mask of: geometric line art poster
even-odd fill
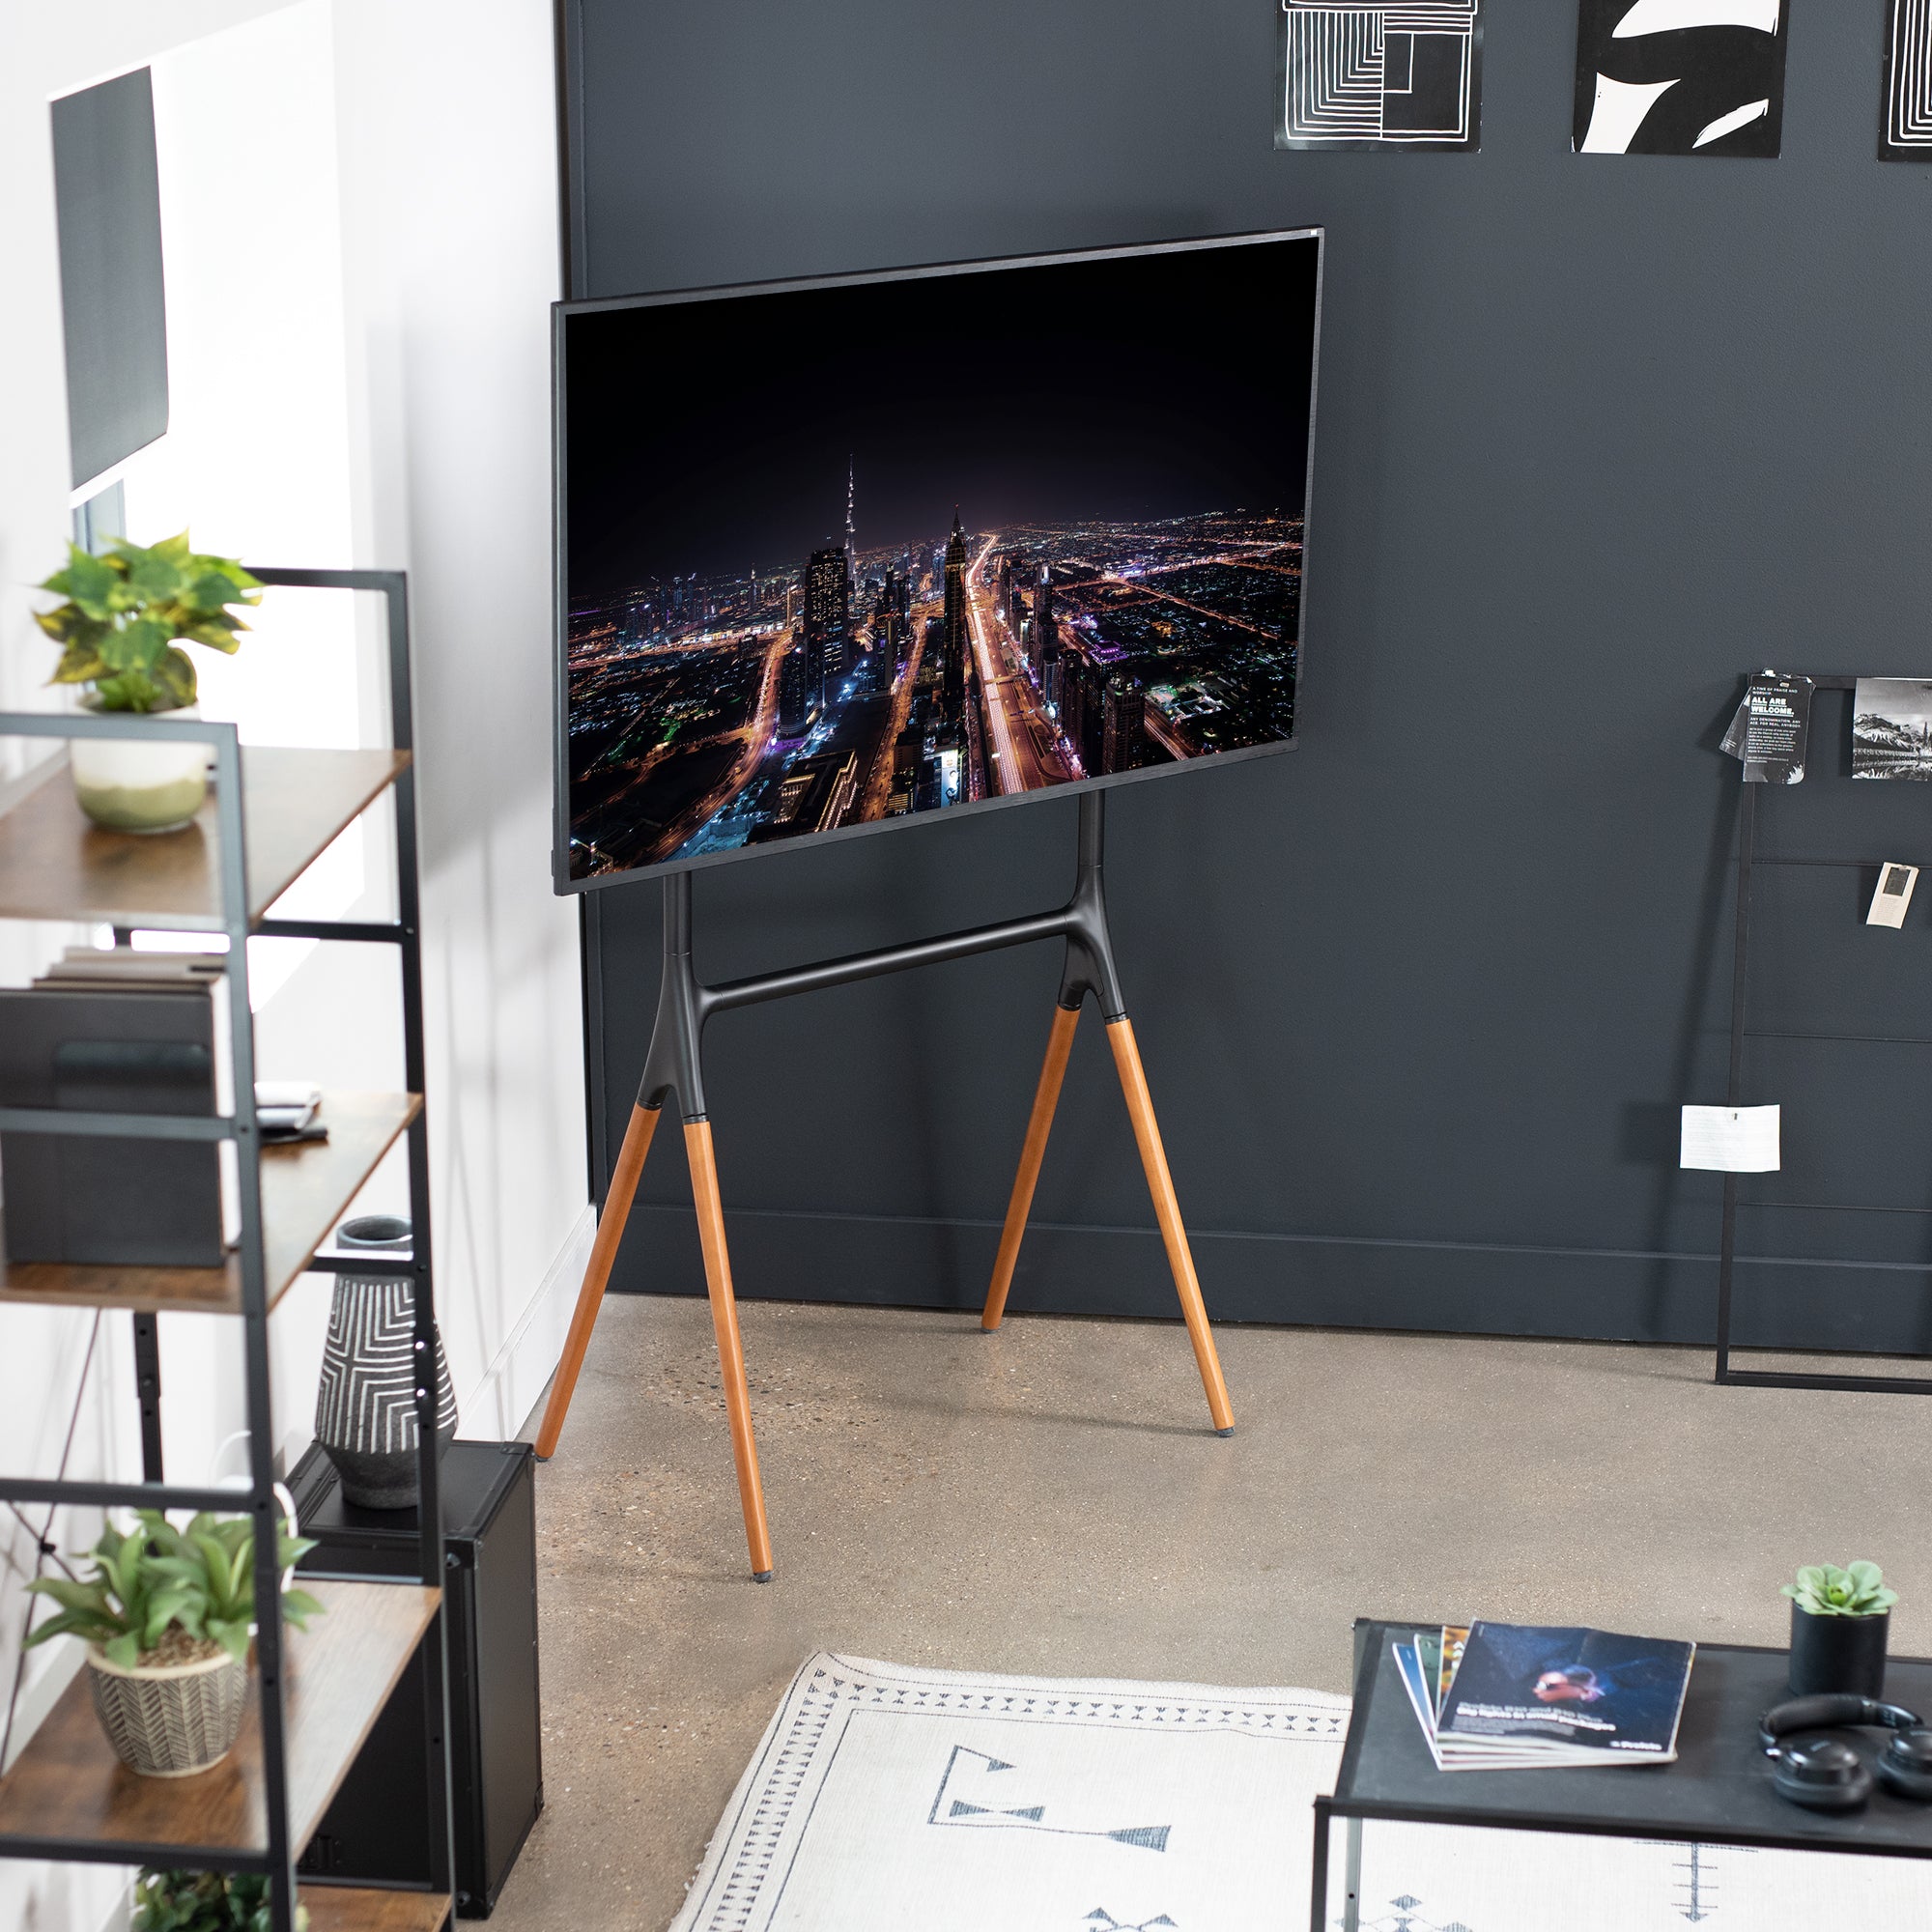
[[[1878,151],[1879,159],[1932,161],[1932,0],[1888,0],[1889,13],[1885,70],[1885,115]]]
[[[1475,152],[1479,149],[1482,34],[1481,0],[1406,0],[1406,4],[1342,4],[1340,0],[1279,0],[1277,45],[1277,149],[1411,149]]]
[[[1782,0],[1580,0],[1573,142],[1577,153],[1776,157],[1780,149],[1786,52],[1786,11]]]

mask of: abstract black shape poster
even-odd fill
[[[1337,4],[1337,0],[1277,0],[1277,149],[1414,149],[1475,152],[1480,146],[1482,0],[1406,0],[1406,4]]]
[[[1776,157],[1780,150],[1786,46],[1786,0],[1580,0],[1573,145],[1577,153]]]

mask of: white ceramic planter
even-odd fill
[[[99,1648],[89,1646],[88,1670],[95,1707],[103,1730],[121,1761],[140,1776],[174,1777],[191,1776],[214,1766],[233,1747],[242,1719],[248,1685],[248,1667],[223,1651],[211,1658],[179,1665],[124,1667],[111,1662]]]
[[[192,821],[207,793],[207,766],[213,746],[196,742],[130,737],[70,739],[69,758],[77,800],[88,816],[103,827],[126,832],[157,833],[178,830]],[[191,705],[154,715],[174,722],[199,719],[198,706]]]

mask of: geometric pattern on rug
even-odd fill
[[[1325,1692],[944,1672],[819,1653],[794,1678],[722,1817],[672,1932],[1278,1932],[1307,1926],[1313,1797],[1333,1787],[1350,1702]],[[1361,1932],[1672,1932],[1707,1924],[1717,1932],[1900,1932],[1932,1925],[1932,1870],[1916,1861],[1374,1823],[1362,1831]],[[1347,1827],[1336,1824],[1331,1844],[1332,1927],[1339,1928]]]
[[[942,1672],[820,1653],[798,1671],[728,1805],[672,1932],[1204,1932],[1282,1924],[1282,1819],[1293,1815],[1304,1841],[1313,1797],[1331,1783],[1350,1709],[1347,1699],[1320,1692]]]

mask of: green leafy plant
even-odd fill
[[[258,604],[262,585],[235,560],[193,553],[186,531],[146,549],[117,538],[105,556],[70,544],[69,564],[38,586],[67,599],[52,611],[34,613],[40,628],[64,648],[51,683],[93,685],[99,709],[148,713],[193,703],[198,687],[194,665],[178,643],[190,642],[233,654],[247,624],[227,607]]]
[[[1881,1568],[1870,1561],[1855,1561],[1843,1569],[1829,1565],[1801,1567],[1794,1583],[1782,1585],[1782,1592],[1812,1615],[1861,1617],[1885,1615],[1898,1601],[1898,1593],[1884,1585]]]
[[[162,1651],[164,1662],[186,1662],[212,1654],[217,1646],[239,1662],[245,1660],[254,1610],[253,1530],[249,1518],[198,1515],[183,1529],[175,1526],[158,1511],[140,1510],[135,1529],[124,1533],[107,1524],[93,1550],[93,1575],[82,1581],[51,1577],[35,1580],[28,1589],[51,1597],[62,1609],[27,1635],[27,1648],[68,1634],[99,1646],[111,1662],[128,1669]],[[303,1591],[288,1590],[283,1593],[283,1619],[299,1630],[324,1607]],[[311,1540],[279,1534],[277,1563],[283,1570],[315,1546]]]
[[[137,1884],[131,1932],[270,1932],[271,1882],[269,1875],[144,1869]],[[296,1914],[298,1932],[308,1925],[307,1910],[298,1903]]]

